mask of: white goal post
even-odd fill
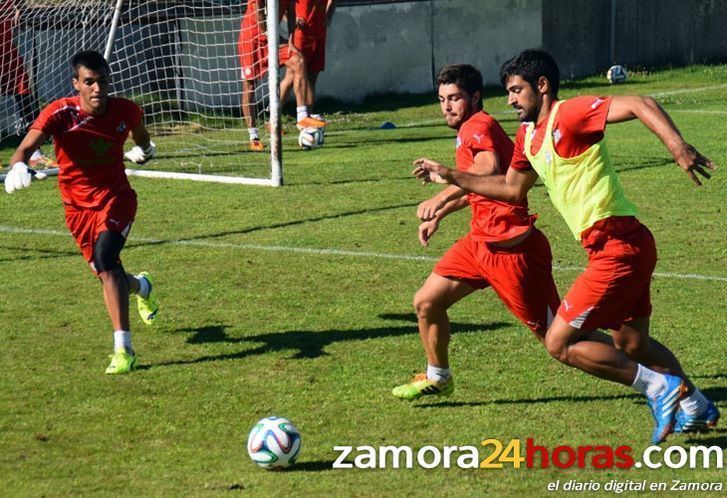
[[[96,50],[103,53],[111,66],[111,94],[132,99],[144,108],[146,125],[158,149],[158,156],[144,165],[127,169],[128,175],[240,184],[279,186],[283,184],[278,59],[279,27],[278,0],[265,0],[267,24],[268,57],[266,74],[256,82],[253,100],[257,114],[257,126],[267,153],[250,152],[247,128],[242,112],[242,83],[238,38],[247,4],[244,0],[7,0],[12,1],[21,14],[0,12],[0,29],[10,30],[13,54],[0,54],[0,141],[15,133],[22,134],[42,106],[56,99],[72,94],[69,61],[79,50]],[[14,94],[23,91],[24,97]]]

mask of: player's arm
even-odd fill
[[[423,202],[418,206],[417,213],[418,218],[422,220],[430,220],[450,201],[461,198],[468,193],[468,191],[456,185],[450,185],[433,197]],[[495,153],[491,151],[480,151],[475,155],[473,164],[467,171],[477,175],[495,175],[499,173],[499,156]],[[456,209],[461,209],[468,204],[465,202]]]
[[[528,191],[532,188],[538,177],[534,170],[527,170],[521,171],[513,167],[509,168],[506,175],[499,175],[485,176],[453,170],[426,158],[422,158],[413,162],[416,167],[412,174],[424,182],[446,183],[458,186],[468,191],[496,200],[511,202],[522,202],[526,200]]]
[[[156,145],[151,141],[149,132],[143,124],[140,124],[131,130],[131,137],[135,144],[136,145],[123,156],[128,160],[138,164],[142,164],[156,156]]]
[[[266,26],[266,14],[265,10],[266,6],[266,2],[264,0],[260,0],[257,4],[256,9],[256,16],[258,24],[264,30]]]
[[[623,122],[629,120],[638,119],[662,141],[677,163],[697,186],[702,186],[699,178],[695,175],[695,171],[705,178],[712,178],[705,168],[716,170],[715,163],[697,151],[695,147],[685,141],[672,119],[652,97],[632,96],[613,96],[606,120],[606,124]]]
[[[465,197],[458,197],[447,202],[441,207],[431,219],[424,220],[418,227],[418,236],[421,244],[426,247],[428,244],[430,239],[438,229],[442,219],[451,213],[462,209],[469,204]]]
[[[10,160],[10,164],[13,165],[19,162],[28,163],[34,151],[40,148],[49,138],[45,133],[37,129],[30,129],[13,155]]]
[[[327,25],[331,26],[330,25],[336,8],[336,0],[328,0],[326,6],[326,17]]]
[[[12,193],[17,190],[30,186],[33,175],[38,179],[45,179],[46,173],[36,172],[27,165],[32,155],[49,137],[42,131],[35,129],[30,129],[23,140],[10,159],[11,169],[6,175],[4,183],[5,189],[7,193]]]

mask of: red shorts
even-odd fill
[[[104,231],[111,231],[120,233],[126,237],[135,218],[137,203],[135,194],[110,198],[101,209],[76,208],[71,206],[65,206],[66,223],[84,257],[95,273],[93,253],[96,241],[100,233]]]
[[[525,241],[511,248],[499,248],[487,243],[475,241],[469,233],[453,245],[436,265],[433,271],[440,276],[461,280],[475,288],[483,289],[491,286],[511,312],[529,328],[535,331],[546,331],[554,316],[560,302],[556,286],[552,277],[552,256],[549,242],[543,233],[534,227]]]
[[[325,60],[326,38],[306,38],[302,31],[296,31],[294,37],[294,46],[299,49],[303,55],[308,73],[315,73],[323,71],[325,67]]]
[[[573,327],[585,330],[600,328],[617,330],[625,323],[637,318],[650,316],[652,309],[650,299],[650,281],[658,258],[652,233],[634,217],[612,217],[598,222],[582,235],[582,244],[588,253],[589,262],[584,272],[576,279],[558,309],[558,314]]]
[[[241,79],[245,81],[252,80],[257,80],[263,77],[267,73],[268,67],[268,57],[267,38],[256,25],[249,27],[243,24],[238,40],[238,52],[242,69],[241,74]],[[290,59],[289,48],[287,44],[281,44],[279,47],[279,66],[283,66]]]

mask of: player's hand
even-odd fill
[[[32,171],[24,162],[16,162],[11,169],[6,175],[4,183],[6,192],[10,194],[17,190],[29,187],[31,183]]]
[[[417,216],[420,220],[425,221],[431,220],[435,218],[437,211],[442,207],[440,202],[438,202],[436,198],[431,198],[419,204],[417,208]]]
[[[425,221],[420,224],[418,228],[418,234],[420,243],[425,247],[428,247],[429,243],[429,240],[434,234],[437,230],[439,225],[439,220],[435,218],[431,220]]]
[[[139,145],[135,146],[123,156],[126,158],[126,159],[137,164],[142,164],[152,158],[156,156],[156,148],[154,143],[150,141],[150,145],[146,149],[142,149]]]
[[[677,163],[685,172],[697,186],[703,185],[695,172],[708,179],[712,176],[704,169],[716,170],[717,167],[715,163],[698,152],[691,144],[685,143],[679,152],[674,156]]]
[[[438,163],[425,158],[421,158],[414,161],[413,163],[416,167],[412,172],[413,175],[424,183],[431,182],[445,184],[452,183],[452,170]]]

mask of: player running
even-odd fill
[[[670,432],[685,432],[716,426],[720,414],[716,407],[689,381],[672,351],[649,336],[650,282],[656,262],[656,251],[653,236],[636,218],[637,210],[626,198],[604,141],[605,125],[637,118],[662,140],[678,164],[697,185],[702,185],[694,172],[710,178],[706,169],[715,169],[715,165],[684,140],[673,122],[663,109],[650,97],[628,96],[603,97],[583,96],[564,101],[557,100],[560,76],[558,67],[550,55],[540,50],[526,50],[503,65],[500,78],[508,93],[508,103],[513,106],[523,124],[517,132],[514,155],[506,177],[485,177],[451,170],[425,158],[417,160],[414,174],[421,179],[453,184],[491,198],[514,202],[522,202],[539,176],[543,180],[551,200],[588,254],[589,264],[567,293],[545,337],[545,345],[551,355],[562,362],[596,376],[630,386],[645,394],[656,423],[651,439],[654,445],[664,441]],[[594,333],[598,328],[611,329],[613,343],[606,342]]]
[[[266,32],[266,23],[265,0],[250,0],[247,5],[245,14],[242,18],[238,40],[238,47],[243,85],[242,100],[242,110],[250,140],[249,149],[254,152],[264,152],[264,145],[261,140],[257,126],[257,114],[254,101],[256,84],[267,73],[268,63],[268,44]],[[286,73],[280,84],[280,102],[284,103],[292,87],[298,105],[297,119],[299,127],[324,127],[326,122],[308,115],[308,107],[304,104],[311,90],[305,64],[300,50],[293,45],[293,38],[296,30],[295,11],[296,0],[280,0],[278,4],[279,10],[279,21],[287,15],[290,41],[279,45],[278,51],[279,65],[286,67]]]
[[[305,100],[302,104],[298,103],[297,111],[298,117],[298,128],[302,129],[304,123],[300,123],[302,115],[307,115],[308,110],[313,108],[315,100],[315,89],[318,76],[325,68],[325,60],[327,33],[336,8],[336,0],[296,0],[295,9],[295,30],[293,38],[293,43],[303,55],[307,72],[308,85]]]
[[[107,62],[99,52],[85,51],[76,54],[71,61],[73,74],[72,83],[79,95],[60,99],[48,105],[33,124],[11,159],[12,169],[4,179],[7,193],[30,186],[32,171],[26,165],[32,153],[52,135],[59,169],[59,187],[65,210],[66,223],[83,255],[102,284],[105,303],[114,331],[114,353],[106,370],[106,374],[123,374],[135,369],[136,356],[132,347],[129,320],[129,294],[136,294],[139,313],[144,324],[152,324],[158,312],[158,303],[153,293],[153,280],[146,271],[134,276],[125,272],[119,257],[136,214],[137,198],[127,179],[123,162],[123,145],[130,133],[136,145],[125,157],[141,164],[155,155],[155,148],[143,123],[143,111],[132,101],[108,96],[110,69]]]
[[[413,400],[425,395],[449,395],[454,390],[454,382],[449,369],[448,354],[450,327],[447,309],[471,293],[491,286],[511,312],[529,328],[541,342],[559,304],[559,298],[551,273],[551,250],[547,239],[533,224],[535,217],[528,214],[527,199],[513,203],[491,200],[456,186],[449,186],[418,206],[417,215],[422,221],[419,227],[419,240],[426,247],[445,216],[469,205],[472,211],[470,231],[452,246],[438,263],[414,298],[420,336],[427,354],[427,371],[417,376],[409,383],[394,388],[393,394],[401,399]],[[455,159],[457,169],[479,175],[502,175],[506,173],[513,151],[513,144],[497,121],[482,109],[482,74],[471,65],[460,64],[443,66],[438,75],[438,96],[442,113],[449,127],[457,131]]]

